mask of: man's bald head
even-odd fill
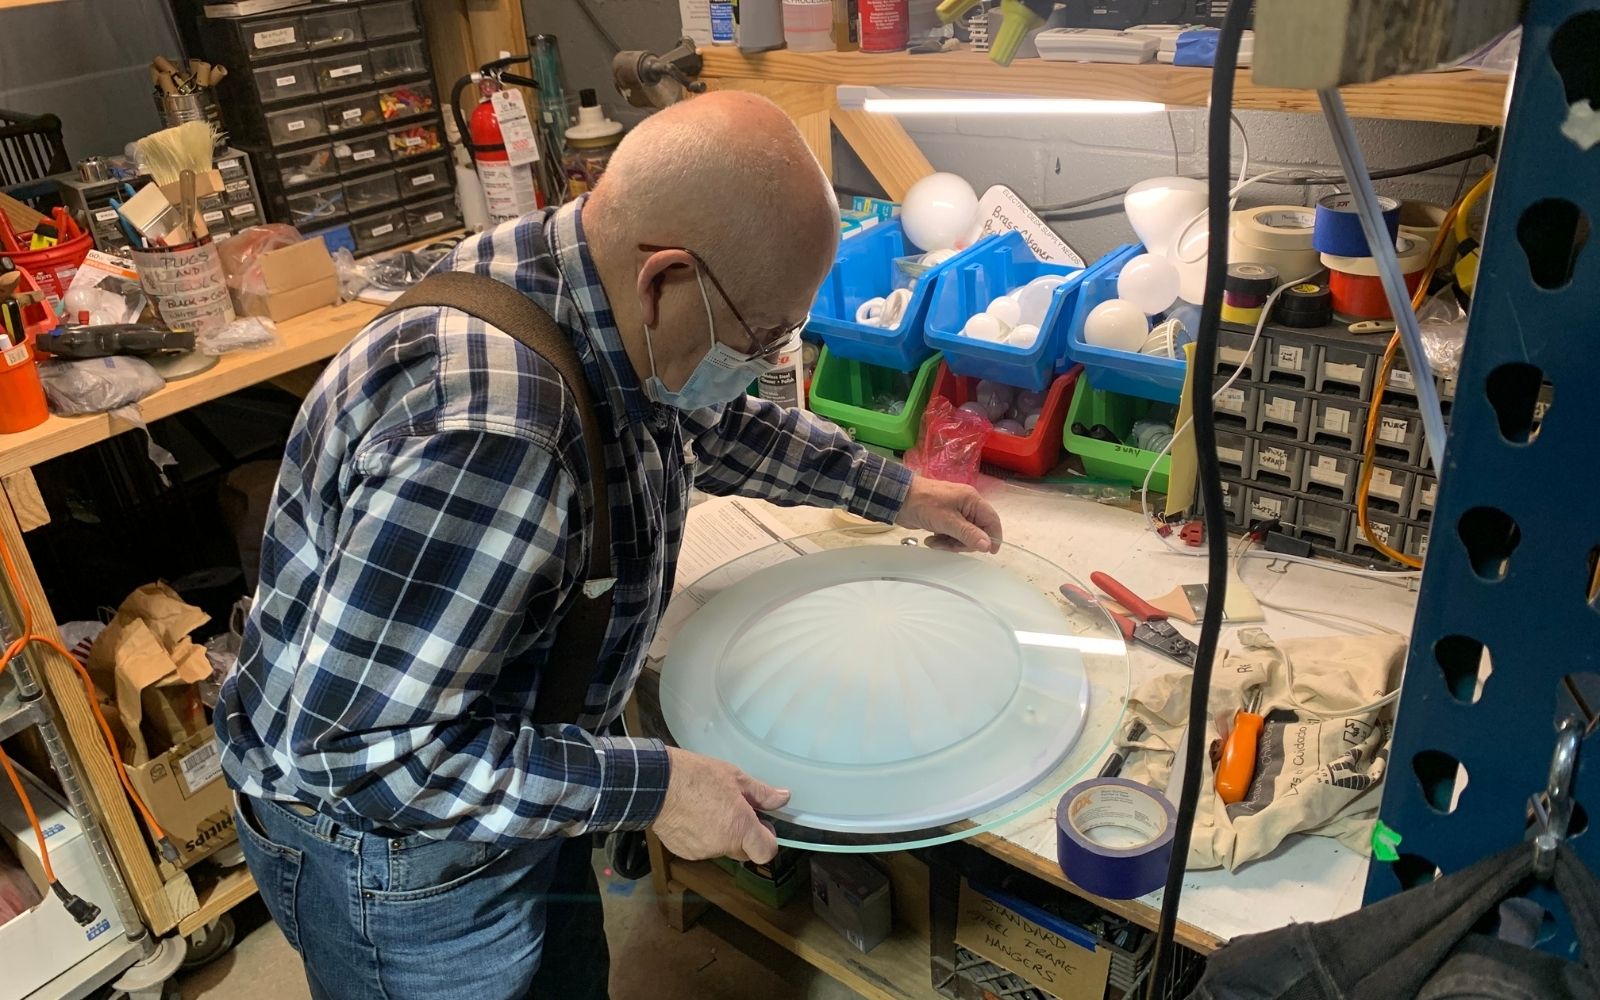
[[[830,265],[838,239],[837,205],[830,184],[791,120],[772,102],[746,92],[721,91],[694,98],[659,112],[635,127],[617,148],[585,210],[586,226],[606,231],[606,242],[618,247],[641,243],[686,247],[701,255],[753,325],[780,321],[804,310]]]

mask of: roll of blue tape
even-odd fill
[[[1133,899],[1164,886],[1177,819],[1175,811],[1165,797],[1142,784],[1123,778],[1092,778],[1076,784],[1063,795],[1056,812],[1058,862],[1064,874],[1076,884],[1097,895],[1113,899]]]
[[[1352,196],[1348,194],[1330,194],[1318,200],[1315,210],[1312,244],[1317,251],[1347,257],[1371,257],[1372,253],[1365,238]],[[1378,200],[1391,244],[1399,233],[1399,203],[1391,198],[1379,196]]]

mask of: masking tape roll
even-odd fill
[[[1426,265],[1431,245],[1419,237],[1402,233],[1397,236],[1395,242],[1396,253],[1402,275],[1408,276],[1422,270]],[[1379,274],[1376,258],[1368,256],[1350,257],[1323,252],[1320,258],[1322,264],[1330,269],[1348,274],[1375,277]]]
[[[1237,211],[1231,216],[1228,263],[1255,263],[1276,268],[1284,280],[1313,275],[1322,269],[1312,242],[1315,216],[1313,210],[1299,206],[1273,205]]]
[[[1176,812],[1166,798],[1143,784],[1122,778],[1092,778],[1072,786],[1059,801],[1056,815],[1058,862],[1065,876],[1092,893],[1110,899],[1133,899],[1164,885],[1176,824]]]
[[[1315,211],[1315,222],[1313,230],[1313,245],[1320,253],[1351,257],[1371,256],[1357,211],[1354,198],[1349,194],[1330,194],[1318,200]],[[1399,203],[1393,198],[1379,196],[1377,200],[1385,227],[1391,240],[1398,235],[1399,219]]]

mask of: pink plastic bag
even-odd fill
[[[981,415],[954,406],[950,400],[941,396],[931,399],[923,415],[918,442],[905,454],[905,464],[920,474],[946,481],[972,485],[978,477],[983,444],[992,427],[991,423]]]

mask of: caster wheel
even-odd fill
[[[182,963],[182,968],[189,969],[206,965],[218,958],[234,945],[236,933],[235,925],[230,915],[224,914],[189,936],[189,946],[187,954]]]

